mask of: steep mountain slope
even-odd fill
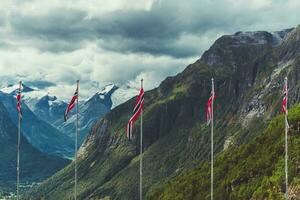
[[[32,103],[31,110],[41,119],[50,123],[51,124],[55,127],[58,127],[54,124],[58,121],[61,123],[63,123],[63,116],[66,108],[68,104],[66,102],[58,100],[56,96],[55,96],[46,95],[39,99],[38,99],[36,103]],[[29,98],[27,101],[31,101]]]
[[[214,172],[215,170],[214,199],[284,199],[285,186],[284,161],[284,117],[280,116],[275,118],[269,123],[268,127],[249,143],[238,147],[233,146],[216,158]],[[210,187],[210,169],[209,163],[202,163],[199,167],[173,178],[149,192],[147,199],[159,200],[160,199],[172,200],[177,199],[210,199],[209,189]],[[300,155],[300,123],[300,105],[289,111],[289,121],[290,125],[289,136],[289,179],[290,187],[289,191],[290,197],[299,199],[300,195],[299,169]]]
[[[181,73],[174,77],[170,77],[163,81],[159,87],[145,94],[144,125],[143,129],[144,137],[144,168],[143,178],[144,196],[154,184],[159,184],[162,180],[198,166],[198,162],[206,162],[209,158],[210,148],[208,144],[210,140],[209,129],[204,122],[204,110],[207,99],[210,94],[210,77],[215,77],[217,98],[216,111],[215,152],[219,153],[228,148],[228,144],[238,146],[249,142],[255,136],[260,133],[261,129],[267,126],[268,120],[279,111],[281,84],[285,74],[290,78],[290,100],[292,104],[299,100],[298,93],[300,89],[299,77],[300,73],[298,66],[299,65],[300,27],[296,29],[274,33],[262,32],[239,32],[233,35],[223,36],[216,41],[209,50],[204,53],[201,59],[190,65]],[[106,197],[112,199],[138,199],[139,139],[139,122],[137,122],[134,131],[135,139],[129,142],[125,137],[125,126],[130,115],[135,99],[131,100],[115,108],[93,127],[92,131],[80,150],[78,193],[80,199],[97,199]],[[50,179],[31,191],[29,195],[35,198],[44,197],[51,199],[61,198],[66,199],[72,197],[73,185],[73,165],[71,164]]]
[[[0,194],[3,187],[4,187],[8,190],[15,185],[16,175],[16,168],[17,146],[17,128],[11,120],[7,111],[0,100],[0,160],[1,158],[0,167]],[[35,181],[39,181],[43,180],[62,168],[69,163],[69,161],[61,158],[44,154],[35,148],[30,145],[27,141],[25,137],[21,136],[20,163],[21,170],[20,175],[21,181],[22,183]]]
[[[57,155],[63,157],[71,157],[73,154],[73,145],[72,140],[68,137],[64,135],[58,130],[49,124],[40,119],[29,109],[25,103],[22,104],[23,117],[21,129],[23,134],[28,141],[28,142],[41,151],[51,155]],[[18,122],[16,107],[16,102],[15,98],[12,94],[8,94],[0,92],[0,99],[8,112],[10,118],[16,126]]]

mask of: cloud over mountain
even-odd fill
[[[77,78],[81,79],[87,89],[95,82],[100,84],[108,82],[115,82],[123,84],[133,83],[141,75],[149,77],[149,88],[155,87],[165,76],[172,75],[180,71],[188,63],[201,55],[216,38],[223,34],[231,33],[236,30],[253,30],[266,29],[271,31],[298,25],[298,10],[300,2],[296,0],[254,0],[246,2],[242,0],[225,0],[221,1],[211,0],[195,0],[185,1],[163,0],[124,1],[120,0],[106,1],[95,1],[71,0],[63,1],[29,0],[25,1],[9,0],[4,2],[0,9],[0,70],[2,76],[30,81],[43,80],[61,85],[71,86]]]

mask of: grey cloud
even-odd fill
[[[10,23],[17,33],[17,34],[29,37],[30,36],[52,41],[57,39],[70,40],[80,38],[78,39],[86,38],[86,34],[89,33],[88,26],[85,25],[85,18],[87,14],[86,12],[72,9],[60,9],[56,10],[53,10],[46,15],[37,16],[23,15],[16,13],[11,15],[10,19],[11,19]]]
[[[38,80],[34,80],[36,81],[28,81],[27,80],[26,85],[30,87],[35,87],[39,89],[43,89],[47,88],[51,86],[56,86],[56,84],[48,81]]]
[[[199,55],[202,48],[200,45],[199,48],[192,48],[189,46],[181,46],[177,45],[175,39],[167,38],[164,40],[155,38],[151,38],[140,40],[129,38],[122,38],[118,36],[105,37],[105,41],[99,40],[98,45],[103,48],[110,51],[114,51],[124,53],[149,53],[156,56],[163,55],[167,55],[179,58],[183,57],[187,57],[195,55]]]
[[[154,3],[152,7],[149,11],[143,10],[119,10],[94,18],[90,18],[87,12],[73,9],[63,9],[53,10],[46,15],[38,16],[21,15],[17,14],[11,16],[11,24],[17,34],[26,37],[33,37],[40,40],[37,46],[40,50],[45,51],[57,52],[64,51],[72,51],[80,48],[84,45],[84,41],[93,41],[97,39],[102,39],[101,47],[111,51],[134,53],[149,53],[155,55],[167,55],[175,57],[187,57],[199,55],[203,47],[195,48],[191,48],[188,46],[179,46],[174,44],[184,32],[201,36],[212,29],[216,29],[222,31],[229,29],[233,23],[244,23],[241,20],[237,22],[235,15],[226,13],[226,11],[218,12],[211,12],[212,8],[217,11],[224,8],[221,3],[209,4],[210,8],[205,7],[195,0],[187,2],[162,1]],[[209,3],[205,0],[205,4]]]
[[[198,55],[209,46],[183,45],[178,45],[177,42],[184,34],[188,34],[196,36],[204,43],[210,32],[215,32],[215,38],[211,38],[211,42],[216,39],[218,33],[232,33],[240,30],[244,31],[259,27],[262,23],[267,30],[276,27],[287,28],[288,25],[285,20],[278,24],[279,19],[276,15],[281,17],[282,7],[288,7],[287,3],[280,0],[268,6],[258,6],[259,2],[247,5],[247,2],[239,5],[234,5],[234,1],[200,0],[179,1],[165,0],[155,2],[149,11],[115,11],[97,20],[97,34],[104,39],[100,46],[106,49],[121,52],[135,52],[149,53],[155,55],[167,55],[175,57],[189,57]],[[298,9],[291,9],[291,16],[298,16]],[[290,23],[294,25],[295,20]]]
[[[63,9],[53,10],[47,15],[38,16],[22,15],[18,13],[12,14],[10,18],[10,23],[14,30],[14,34],[19,38],[28,39],[33,39],[32,45],[42,51],[48,51],[56,53],[73,51],[80,48],[84,47],[84,43],[88,40],[92,40],[93,35],[91,30],[90,21],[85,19],[87,16],[87,12],[71,9]]]
[[[34,38],[38,41],[35,46],[42,51],[49,51],[57,53],[64,51],[72,51],[82,48],[88,42],[93,42],[97,41],[100,47],[110,51],[130,53],[148,53],[154,55],[168,55],[176,58],[197,56],[208,46],[184,45],[177,45],[178,40],[185,34],[195,35],[201,40],[207,40],[207,34],[212,31],[216,33],[231,33],[240,30],[246,30],[259,27],[263,24],[267,28],[279,27],[279,20],[276,15],[280,16],[281,11],[280,7],[284,7],[287,3],[280,0],[271,3],[271,6],[264,7],[254,6],[249,2],[243,3],[236,1],[241,4],[233,5],[235,1],[223,0],[225,1],[209,0],[194,0],[184,1],[164,0],[154,2],[150,10],[118,10],[95,17],[91,17],[87,11],[63,8],[55,10],[51,10],[47,15],[35,16],[15,14],[11,15],[10,22],[16,34],[25,37]],[[290,17],[292,20],[294,15],[298,16],[297,9],[291,8]],[[217,38],[210,38],[213,40]]]

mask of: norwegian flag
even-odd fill
[[[287,80],[286,78],[285,84],[283,90],[283,95],[284,95],[281,107],[282,112],[285,114],[289,113],[288,112],[287,106],[288,98],[288,89]]]
[[[206,108],[206,117],[207,125],[209,125],[211,121],[213,116],[212,107],[213,106],[213,102],[216,98],[215,92],[212,90],[210,98],[208,100]]]
[[[20,81],[19,86],[19,87],[16,98],[17,102],[16,108],[19,114],[20,118],[22,118],[22,114],[21,103],[21,94],[22,84]]]
[[[64,115],[64,120],[66,123],[67,119],[67,116],[70,111],[75,107],[76,101],[78,98],[78,84],[75,92],[70,102],[71,103],[69,103]]]
[[[138,118],[143,108],[144,102],[144,91],[142,87],[141,88],[138,96],[134,107],[132,116],[129,121],[127,125],[127,137],[130,141],[132,137],[133,128],[133,124]]]

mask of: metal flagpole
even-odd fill
[[[78,101],[79,97],[79,80],[77,80],[77,92],[76,113],[76,123],[75,140],[75,164],[74,162],[75,166],[75,180],[74,191],[75,189],[74,195],[74,199],[76,200],[77,198],[77,145],[78,141],[77,143],[78,137],[78,127],[79,113],[78,115],[79,111],[79,104],[78,106],[79,99]]]
[[[286,95],[286,104],[285,121],[285,176],[286,188],[285,199],[287,200],[289,199],[288,188],[288,118],[287,120],[288,114],[288,79],[286,76],[285,79]]]
[[[142,200],[142,175],[143,159],[142,161],[143,157],[142,159],[143,147],[143,127],[142,129],[143,125],[143,109],[141,109],[141,122],[140,127],[141,125],[140,130],[140,200]],[[143,88],[143,79],[141,79],[141,88]]]
[[[213,116],[214,112],[213,106],[214,102],[214,80],[213,78],[211,79],[212,83],[212,99],[211,116],[211,200],[213,200],[213,175],[214,159],[214,152],[213,135],[213,125],[214,127],[213,118],[214,120]]]
[[[21,122],[21,114],[22,113],[18,112],[18,136],[17,153],[17,200],[19,200],[19,190],[20,174],[20,144],[21,140],[20,136]],[[22,83],[20,80],[19,85],[19,92],[21,95],[21,87]],[[20,99],[19,101],[21,101]]]

